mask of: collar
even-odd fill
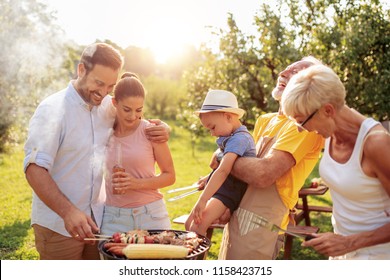
[[[80,95],[75,88],[73,82],[74,84],[75,80],[73,80],[69,82],[67,90],[68,95],[74,104],[76,104],[80,106],[89,111],[91,111],[92,110],[94,106],[91,105],[84,101],[84,100]]]

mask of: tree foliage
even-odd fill
[[[247,35],[239,30],[232,14],[227,17],[228,31],[219,30],[215,33],[220,42],[218,51],[214,51],[209,47],[202,48],[203,60],[185,75],[188,87],[188,102],[182,106],[183,110],[182,118],[186,120],[195,136],[202,133],[198,120],[191,113],[200,107],[208,90],[218,88],[229,90],[236,94],[240,105],[247,113],[242,122],[251,128],[258,115],[276,110],[278,105],[272,100],[271,93],[276,81],[278,73],[291,63],[309,55],[313,55],[331,67],[337,72],[344,83],[347,91],[347,103],[361,112],[383,121],[389,119],[390,103],[387,95],[389,91],[390,59],[390,31],[389,10],[384,10],[378,0],[351,1],[319,0],[291,0],[283,1],[279,0],[274,8],[266,4],[260,5],[257,13],[254,17],[254,24],[257,28],[258,35]]]
[[[181,80],[184,69],[195,63],[199,56],[199,52],[192,46],[187,46],[181,54],[176,54],[174,58],[170,59],[167,63],[161,64],[157,63],[150,49],[130,46],[124,50],[118,49],[122,52],[125,61],[124,66],[124,70],[136,73],[143,82],[147,92],[145,104],[145,114],[147,118],[155,118],[175,120],[179,110],[178,106],[185,97],[185,89]],[[112,42],[111,44],[115,46]]]
[[[389,120],[390,108],[390,98],[389,100],[390,85],[388,81],[390,80],[390,30],[389,11],[385,14],[380,6],[373,1],[373,3],[364,3],[359,7],[353,6],[345,12],[340,12],[338,16],[339,22],[339,30],[342,40],[338,48],[342,51],[332,53],[332,66],[337,69],[342,78],[347,90],[347,103],[364,114],[373,116],[380,120]]]
[[[178,110],[178,104],[180,104],[185,97],[185,91],[184,87],[180,81],[163,78],[153,75],[142,79],[147,92],[145,103],[145,110],[144,110],[146,118],[158,118],[164,120],[175,120]]]
[[[200,107],[206,94],[209,89],[225,89],[234,93],[237,97],[240,107],[247,111],[242,122],[249,127],[253,127],[255,119],[261,114],[277,109],[277,104],[271,99],[271,94],[277,75],[277,69],[297,59],[299,55],[293,44],[295,35],[283,28],[281,20],[267,5],[262,5],[261,16],[254,18],[258,28],[259,34],[258,38],[252,35],[248,36],[239,30],[232,14],[228,15],[228,31],[220,30],[215,34],[220,37],[219,52],[215,53],[205,46],[203,50],[204,57],[201,64],[186,73],[189,102],[183,106],[183,112],[182,116],[186,121],[191,123],[190,127],[195,135],[203,134],[199,122],[191,113]]]
[[[288,65],[304,56],[313,55],[335,69],[347,88],[347,104],[365,114],[382,121],[389,120],[390,103],[388,98],[390,74],[390,12],[381,5],[381,0],[340,1],[334,0],[276,0],[274,5],[259,4],[259,9],[253,17],[253,24],[257,29],[256,34],[245,34],[238,28],[233,14],[227,15],[227,29],[212,29],[219,42],[218,50],[205,44],[199,50],[189,46],[176,60],[171,60],[165,65],[157,64],[150,50],[131,46],[123,50],[117,46],[125,57],[124,69],[139,74],[149,94],[146,103],[147,116],[175,120],[177,113],[195,137],[204,132],[193,112],[200,108],[208,90],[219,88],[230,90],[237,95],[239,104],[247,113],[242,120],[250,129],[259,115],[277,110],[278,104],[272,99],[271,94],[279,72]],[[6,141],[13,137],[13,129],[15,122],[25,127],[32,112],[42,98],[62,88],[75,73],[78,60],[83,47],[71,45],[61,39],[64,35],[55,22],[55,14],[37,0],[1,0],[0,8],[0,152]],[[184,69],[189,69],[184,73],[185,88],[180,80]],[[105,41],[115,46],[115,42]]]
[[[388,93],[390,89],[389,81],[390,77],[390,10],[384,10],[380,2],[376,0],[354,1],[349,0],[343,3],[333,0],[323,0],[319,1],[309,1],[307,16],[293,13],[296,25],[301,27],[302,34],[311,34],[301,46],[301,53],[310,53],[321,59],[338,73],[347,90],[347,104],[366,115],[374,117],[381,121],[389,120],[390,104]]]

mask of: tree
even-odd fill
[[[54,16],[48,11],[46,6],[35,0],[23,0],[19,1],[3,0],[0,4],[0,44],[1,48],[0,65],[0,151],[4,151],[6,142],[17,136],[12,133],[16,123],[26,127],[27,120],[31,115],[32,108],[36,106],[39,100],[51,90],[50,85],[54,86],[52,82],[53,78],[65,74],[57,70],[63,61],[63,55],[67,54],[63,50],[64,44],[60,39],[62,34],[59,28],[53,24]]]
[[[176,80],[164,79],[154,75],[145,78],[143,82],[145,86],[147,92],[145,104],[145,116],[148,118],[157,118],[165,120],[175,120],[179,110],[178,105],[184,97],[185,92],[184,87],[180,82]]]
[[[188,98],[183,107],[182,117],[187,123],[194,136],[203,134],[198,121],[191,113],[199,108],[207,91],[212,88],[219,88],[231,91],[238,96],[239,105],[248,112],[242,121],[250,128],[259,114],[275,110],[277,105],[270,96],[279,72],[291,63],[309,55],[313,55],[334,69],[339,75],[347,90],[347,104],[361,112],[382,121],[389,120],[390,104],[388,96],[390,84],[386,81],[390,80],[390,10],[384,10],[379,0],[346,1],[328,0],[278,0],[274,9],[265,4],[261,6],[258,13],[254,18],[254,23],[257,27],[258,34],[254,36],[247,36],[238,29],[232,14],[228,15],[228,30],[216,32],[220,42],[218,51],[214,52],[208,47],[203,48],[203,60],[193,69],[187,73]]]
[[[388,95],[390,88],[388,81],[390,77],[390,11],[384,9],[379,0],[347,1],[343,2],[332,0],[319,0],[317,1],[307,1],[295,3],[297,1],[287,1],[291,16],[294,30],[298,30],[300,41],[299,49],[301,53],[313,54],[336,71],[345,85],[347,92],[347,104],[368,116],[372,116],[381,121],[389,120],[390,106]],[[302,13],[302,6],[305,6],[306,13]]]
[[[358,6],[348,3],[348,9],[344,10],[340,10],[335,6],[337,12],[335,16],[335,20],[338,24],[334,28],[333,33],[336,33],[340,39],[337,50],[333,49],[330,55],[332,67],[337,70],[347,90],[347,103],[352,107],[357,109],[365,115],[372,116],[381,121],[390,120],[390,101],[389,97],[390,87],[389,81],[390,77],[390,15],[389,11],[385,12],[378,1],[365,1]]]
[[[233,92],[237,97],[239,104],[247,113],[242,119],[244,124],[252,128],[257,117],[265,112],[277,110],[278,104],[272,101],[271,94],[280,67],[287,65],[299,58],[299,52],[294,48],[295,34],[283,28],[281,17],[275,14],[268,5],[263,5],[260,11],[260,15],[254,18],[259,31],[259,37],[245,35],[238,28],[232,14],[228,14],[228,31],[219,30],[215,33],[219,38],[219,51],[215,53],[205,45],[202,50],[203,58],[198,66],[187,72],[186,77],[188,89],[188,102],[184,104],[182,118],[187,122],[195,137],[203,133],[198,120],[194,118],[192,112],[200,108],[208,89],[224,89]]]

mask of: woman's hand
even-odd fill
[[[319,253],[328,256],[334,257],[343,255],[348,253],[357,249],[353,247],[353,243],[349,236],[343,236],[329,232],[327,233],[313,234],[314,238],[308,241],[303,242],[302,245],[304,247],[312,247]]]
[[[131,190],[138,189],[141,187],[141,182],[139,181],[143,179],[138,179],[131,176],[129,173],[120,171],[113,174],[112,179],[112,187],[116,192],[118,194],[125,194],[127,190]]]

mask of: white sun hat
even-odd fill
[[[245,110],[238,108],[238,103],[235,95],[229,91],[221,90],[210,90],[207,94],[205,99],[200,110],[194,112],[197,116],[201,113],[218,112],[227,112],[231,113],[236,114],[241,118],[245,114]]]

